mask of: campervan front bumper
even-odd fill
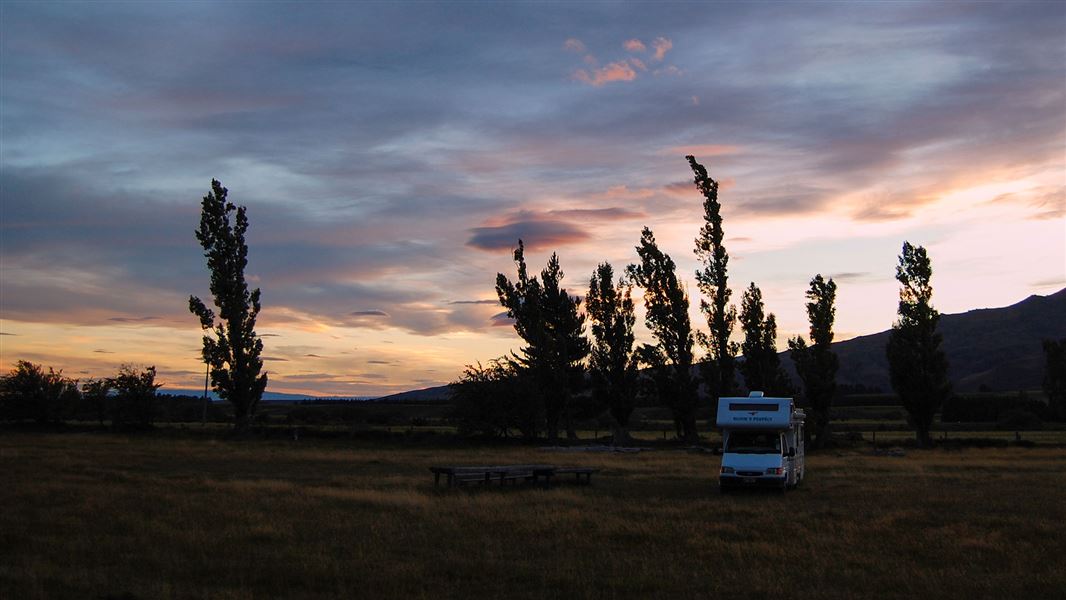
[[[748,475],[741,473],[737,474],[720,474],[720,486],[723,488],[733,489],[738,488],[758,488],[781,489],[786,486],[787,476],[783,475],[780,476],[776,475],[754,474]]]

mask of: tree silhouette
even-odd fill
[[[112,379],[106,378],[90,378],[81,383],[82,395],[83,399],[91,406],[96,413],[99,425],[103,428],[105,420],[109,417],[110,409],[109,403]]]
[[[460,431],[507,438],[511,429],[517,429],[525,439],[531,440],[536,437],[540,415],[538,405],[531,396],[535,393],[535,383],[529,380],[528,375],[512,360],[505,357],[490,361],[484,368],[481,364],[467,366],[459,380],[450,384],[454,409],[452,415],[460,424]]]
[[[743,295],[740,320],[745,337],[742,347],[744,360],[740,365],[740,370],[744,378],[746,387],[753,391],[763,391],[772,396],[787,396],[792,392],[787,375],[781,367],[776,347],[777,324],[775,314],[765,314],[761,290],[752,282]]]
[[[515,358],[517,362],[538,384],[549,439],[557,439],[560,423],[565,420],[569,437],[576,437],[572,424],[571,415],[573,392],[582,378],[581,363],[589,351],[589,343],[584,337],[584,315],[579,312],[580,300],[572,297],[559,285],[564,276],[557,255],[553,253],[539,279],[529,276],[524,256],[524,243],[519,239],[519,244],[513,255],[517,268],[517,280],[513,284],[502,272],[497,275],[496,290],[502,306],[507,309],[507,315],[514,319],[515,330],[527,344]]]
[[[162,384],[155,383],[156,371],[154,365],[141,370],[131,365],[122,365],[117,375],[108,381],[109,387],[115,391],[114,406],[111,417],[113,427],[119,428],[123,427],[148,428],[153,424],[156,407],[156,393]]]
[[[925,447],[931,445],[930,431],[934,415],[952,391],[947,376],[948,361],[941,347],[942,337],[936,330],[940,314],[931,305],[932,289],[931,285],[932,267],[925,248],[904,242],[895,276],[901,285],[898,313],[899,318],[892,328],[886,349],[892,386],[907,411],[915,430],[918,446]]]
[[[838,360],[831,348],[834,335],[836,285],[831,277],[827,282],[820,273],[811,280],[806,296],[808,300],[806,307],[809,320],[812,345],[808,345],[801,335],[789,340],[790,354],[803,385],[803,392],[809,412],[810,431],[814,436],[813,446],[817,448],[824,447],[829,439],[829,421],[831,405],[836,392],[836,375],[838,368]]]
[[[586,300],[586,308],[594,341],[589,362],[595,393],[607,407],[614,422],[614,444],[626,444],[629,440],[629,420],[634,408],[637,389],[637,362],[633,351],[634,339],[633,327],[635,322],[634,306],[631,294],[631,287],[621,279],[615,285],[613,267],[605,261],[593,272]]]
[[[202,358],[210,365],[212,386],[219,396],[233,405],[235,413],[235,428],[239,433],[247,430],[267,384],[267,375],[261,372],[263,343],[255,332],[256,319],[261,309],[259,288],[249,291],[244,275],[248,250],[245,240],[248,223],[245,206],[238,207],[227,200],[228,190],[212,179],[212,191],[203,197],[200,226],[196,233],[211,273],[210,289],[219,312],[219,320],[215,321],[215,314],[197,297],[189,296],[189,310],[198,316],[203,330],[213,330],[214,337],[203,335]]]
[[[689,300],[676,275],[676,266],[671,257],[660,250],[650,229],[645,226],[637,252],[642,262],[627,266],[627,274],[644,292],[646,325],[657,341],[656,347],[644,343],[638,351],[639,360],[652,369],[652,377],[659,400],[672,410],[678,435],[688,442],[698,442],[698,433],[695,420],[695,409],[697,402],[697,384],[691,373],[694,339],[688,312]]]
[[[695,254],[704,266],[696,272],[697,285],[703,296],[699,306],[708,320],[709,336],[700,335],[700,342],[708,351],[709,359],[703,363],[703,378],[711,398],[731,395],[736,390],[735,365],[738,345],[730,339],[736,319],[736,308],[728,303],[732,294],[728,286],[728,264],[729,256],[724,246],[724,231],[718,198],[718,182],[710,178],[705,168],[690,154],[687,159],[694,173],[695,185],[704,197],[704,223],[696,240]]]
[[[541,280],[543,295],[542,307],[551,351],[549,389],[558,400],[569,438],[576,439],[573,421],[574,406],[576,393],[584,384],[583,362],[590,352],[590,345],[585,335],[585,315],[579,311],[581,300],[568,294],[560,285],[564,276],[557,255],[553,252],[546,267],[541,273]]]
[[[1042,344],[1045,357],[1045,369],[1043,381],[1043,389],[1047,398],[1051,415],[1060,420],[1066,420],[1066,338],[1057,341],[1053,340],[1043,340]]]
[[[14,369],[0,379],[0,418],[16,421],[30,419],[41,425],[58,425],[62,423],[71,409],[81,398],[76,379],[64,377],[61,370],[57,371],[50,367],[46,373],[43,366],[19,359]]]

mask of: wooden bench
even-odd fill
[[[429,468],[434,474],[435,486],[439,486],[441,475],[445,475],[448,488],[468,483],[488,484],[496,482],[502,485],[508,482],[515,483],[519,481],[534,481],[547,469],[552,469],[552,465],[499,465],[495,466],[442,466]]]
[[[446,479],[446,484],[449,488],[471,483],[486,485],[497,483],[502,486],[508,482],[514,483],[523,482],[536,484],[543,480],[545,488],[550,487],[552,478],[558,475],[574,474],[576,483],[590,484],[592,474],[600,469],[583,467],[559,467],[552,465],[497,465],[495,466],[440,466],[430,467],[430,471],[434,474],[434,486],[439,486],[442,474]]]
[[[545,481],[545,488],[550,487],[552,477],[560,475],[575,474],[575,483],[586,485],[591,484],[591,475],[601,469],[586,467],[558,467],[547,473],[543,474]]]

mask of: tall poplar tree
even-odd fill
[[[548,336],[550,365],[547,382],[552,402],[558,405],[569,439],[577,439],[574,425],[575,397],[577,392],[584,384],[584,371],[583,362],[590,352],[590,345],[585,335],[585,314],[579,311],[581,300],[569,294],[561,285],[564,275],[557,255],[553,253],[541,275],[543,315]]]
[[[704,267],[696,271],[697,284],[702,295],[700,306],[707,319],[709,330],[708,336],[700,336],[701,344],[708,350],[709,360],[703,363],[703,379],[712,398],[730,395],[736,391],[735,365],[738,345],[730,339],[736,319],[736,307],[730,304],[731,291],[728,286],[728,266],[729,256],[724,246],[724,231],[718,198],[718,182],[710,178],[705,168],[690,154],[687,159],[693,171],[695,184],[704,198],[704,223],[696,240],[695,254]]]
[[[831,277],[826,281],[820,273],[811,280],[806,296],[808,300],[806,308],[810,324],[811,345],[800,335],[789,340],[790,354],[803,385],[803,394],[808,412],[808,430],[813,436],[813,447],[818,448],[825,447],[829,438],[829,420],[832,401],[836,391],[836,378],[839,362],[831,347],[834,336],[833,327],[835,319],[835,301],[837,286]]]
[[[689,299],[677,277],[675,262],[659,249],[652,231],[645,226],[637,251],[642,263],[628,265],[627,274],[644,292],[646,325],[658,342],[656,346],[643,344],[638,352],[641,362],[650,367],[660,401],[672,410],[679,435],[684,440],[691,443],[698,441],[695,414],[698,382],[692,376],[694,338],[688,313]]]
[[[1045,369],[1043,381],[1043,389],[1048,401],[1050,410],[1054,418],[1061,420],[1066,420],[1066,337],[1057,341],[1048,339],[1042,341],[1045,359]]]
[[[765,314],[761,291],[753,281],[745,292],[742,299],[741,313],[739,318],[745,337],[741,347],[744,359],[739,368],[744,378],[746,387],[752,391],[762,391],[771,396],[787,396],[791,391],[787,375],[781,367],[776,347],[777,326],[774,313]]]
[[[580,301],[570,296],[560,285],[564,275],[560,267],[558,257],[553,253],[539,280],[536,275],[529,276],[524,256],[524,243],[519,239],[519,244],[513,255],[517,268],[517,280],[513,283],[502,273],[497,274],[496,289],[500,302],[514,322],[515,330],[527,344],[515,358],[523,370],[537,382],[549,439],[557,439],[561,421],[568,427],[568,433],[572,433],[570,414],[573,391],[581,377],[581,362],[589,351],[588,341],[584,337],[584,315],[579,312]]]
[[[948,362],[941,347],[942,335],[936,331],[940,314],[931,304],[932,290],[931,283],[932,267],[925,248],[904,242],[896,272],[896,279],[901,284],[898,312],[899,318],[892,328],[886,349],[892,386],[908,413],[912,425],[915,429],[917,442],[920,447],[931,446],[930,430],[934,416],[952,391],[947,376]]]
[[[214,313],[196,296],[189,297],[189,310],[198,316],[204,330],[202,354],[204,361],[210,365],[212,386],[221,398],[231,403],[235,413],[235,429],[239,432],[246,432],[267,384],[267,375],[261,372],[263,364],[261,357],[263,343],[255,331],[256,319],[261,309],[259,288],[249,291],[244,274],[248,252],[245,235],[249,224],[244,206],[237,206],[227,200],[228,191],[216,180],[212,180],[210,193],[203,197],[200,226],[196,233],[211,273],[210,289],[219,312],[217,322]],[[214,337],[205,334],[209,330],[213,331]]]
[[[605,261],[593,272],[586,300],[586,311],[590,321],[594,343],[591,350],[589,364],[595,392],[607,406],[614,425],[613,440],[616,445],[629,442],[629,420],[634,408],[637,388],[637,363],[633,348],[635,339],[633,329],[635,322],[634,306],[631,294],[631,287],[621,279],[615,285],[613,267]]]

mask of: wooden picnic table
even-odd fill
[[[441,475],[446,477],[447,486],[452,487],[466,483],[490,484],[497,481],[501,486],[508,482],[516,483],[520,481],[536,484],[540,481],[544,482],[545,487],[550,487],[552,478],[558,475],[573,474],[578,483],[590,484],[591,474],[600,469],[583,467],[561,467],[545,464],[531,464],[529,465],[455,466],[438,466],[430,467],[430,471],[434,473],[434,486],[439,486]]]

